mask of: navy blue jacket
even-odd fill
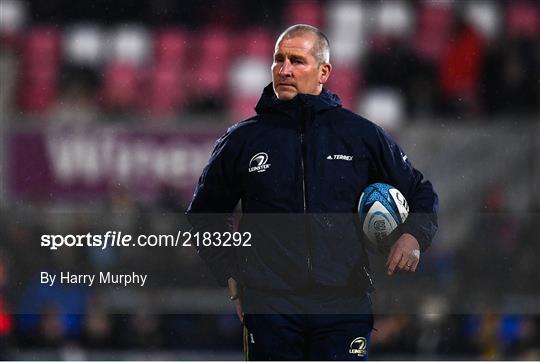
[[[271,84],[265,88],[256,108],[257,115],[233,126],[217,141],[209,162],[202,174],[187,213],[188,218],[195,230],[222,231],[231,228],[230,214],[240,200],[243,214],[239,229],[253,232],[252,247],[200,247],[197,252],[207,264],[221,285],[226,286],[228,277],[233,277],[247,287],[283,291],[301,291],[315,286],[320,287],[367,290],[370,286],[365,250],[355,222],[358,199],[365,187],[374,182],[385,182],[398,188],[404,195],[410,205],[410,215],[400,231],[415,235],[423,251],[429,246],[437,228],[438,199],[429,180],[424,182],[422,174],[413,167],[403,152],[384,130],[373,123],[343,108],[337,96],[324,89],[320,96],[300,94],[288,102],[276,99]]]

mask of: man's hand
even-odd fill
[[[405,232],[394,244],[391,249],[385,266],[388,268],[388,275],[393,275],[396,271],[415,272],[420,259],[420,247],[418,242],[415,237]]]
[[[241,302],[237,285],[237,282],[233,279],[235,278],[230,277],[228,280],[228,286],[230,294],[230,299],[234,302],[236,310],[237,315],[241,323],[243,324],[243,320],[244,314],[242,308]]]

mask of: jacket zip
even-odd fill
[[[302,115],[300,137],[301,151],[302,155],[301,156],[302,181],[303,199],[303,210],[305,215],[307,212],[307,202],[306,177],[305,163],[306,153],[306,148],[304,138],[306,128],[307,120],[306,118],[307,114],[303,108]],[[312,261],[311,240],[309,224],[309,218],[306,214],[305,224],[308,250],[307,251],[307,264],[308,274],[311,275],[312,269]]]
[[[304,162],[305,154],[304,149],[305,151],[304,138],[304,131],[301,131],[300,135],[300,139],[302,154],[301,158],[302,180],[303,202],[303,211],[305,215],[307,213],[306,190],[306,176]],[[312,269],[311,252],[311,247],[309,231],[309,221],[306,219],[306,233],[308,246],[307,255],[307,263],[308,273],[311,273]],[[308,218],[307,215],[305,218]]]
[[[305,171],[304,164],[304,134],[303,130],[300,134],[300,141],[302,153],[301,159],[302,179],[303,202],[303,212],[305,213],[307,212],[306,195]]]

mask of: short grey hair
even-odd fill
[[[311,33],[316,36],[316,40],[313,49],[313,54],[320,65],[321,64],[329,64],[330,60],[330,50],[329,41],[326,35],[321,31],[317,28],[313,26],[305,24],[298,24],[291,26],[282,32],[278,39],[276,43],[277,44],[286,37],[290,38],[303,35],[307,33]]]

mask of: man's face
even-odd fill
[[[280,100],[289,100],[295,97],[299,93],[318,95],[322,89],[322,85],[328,77],[330,70],[330,64],[324,64],[320,65],[313,54],[313,49],[316,39],[316,35],[307,32],[306,34],[282,38],[276,45],[272,67],[272,72],[273,88],[276,95]]]

